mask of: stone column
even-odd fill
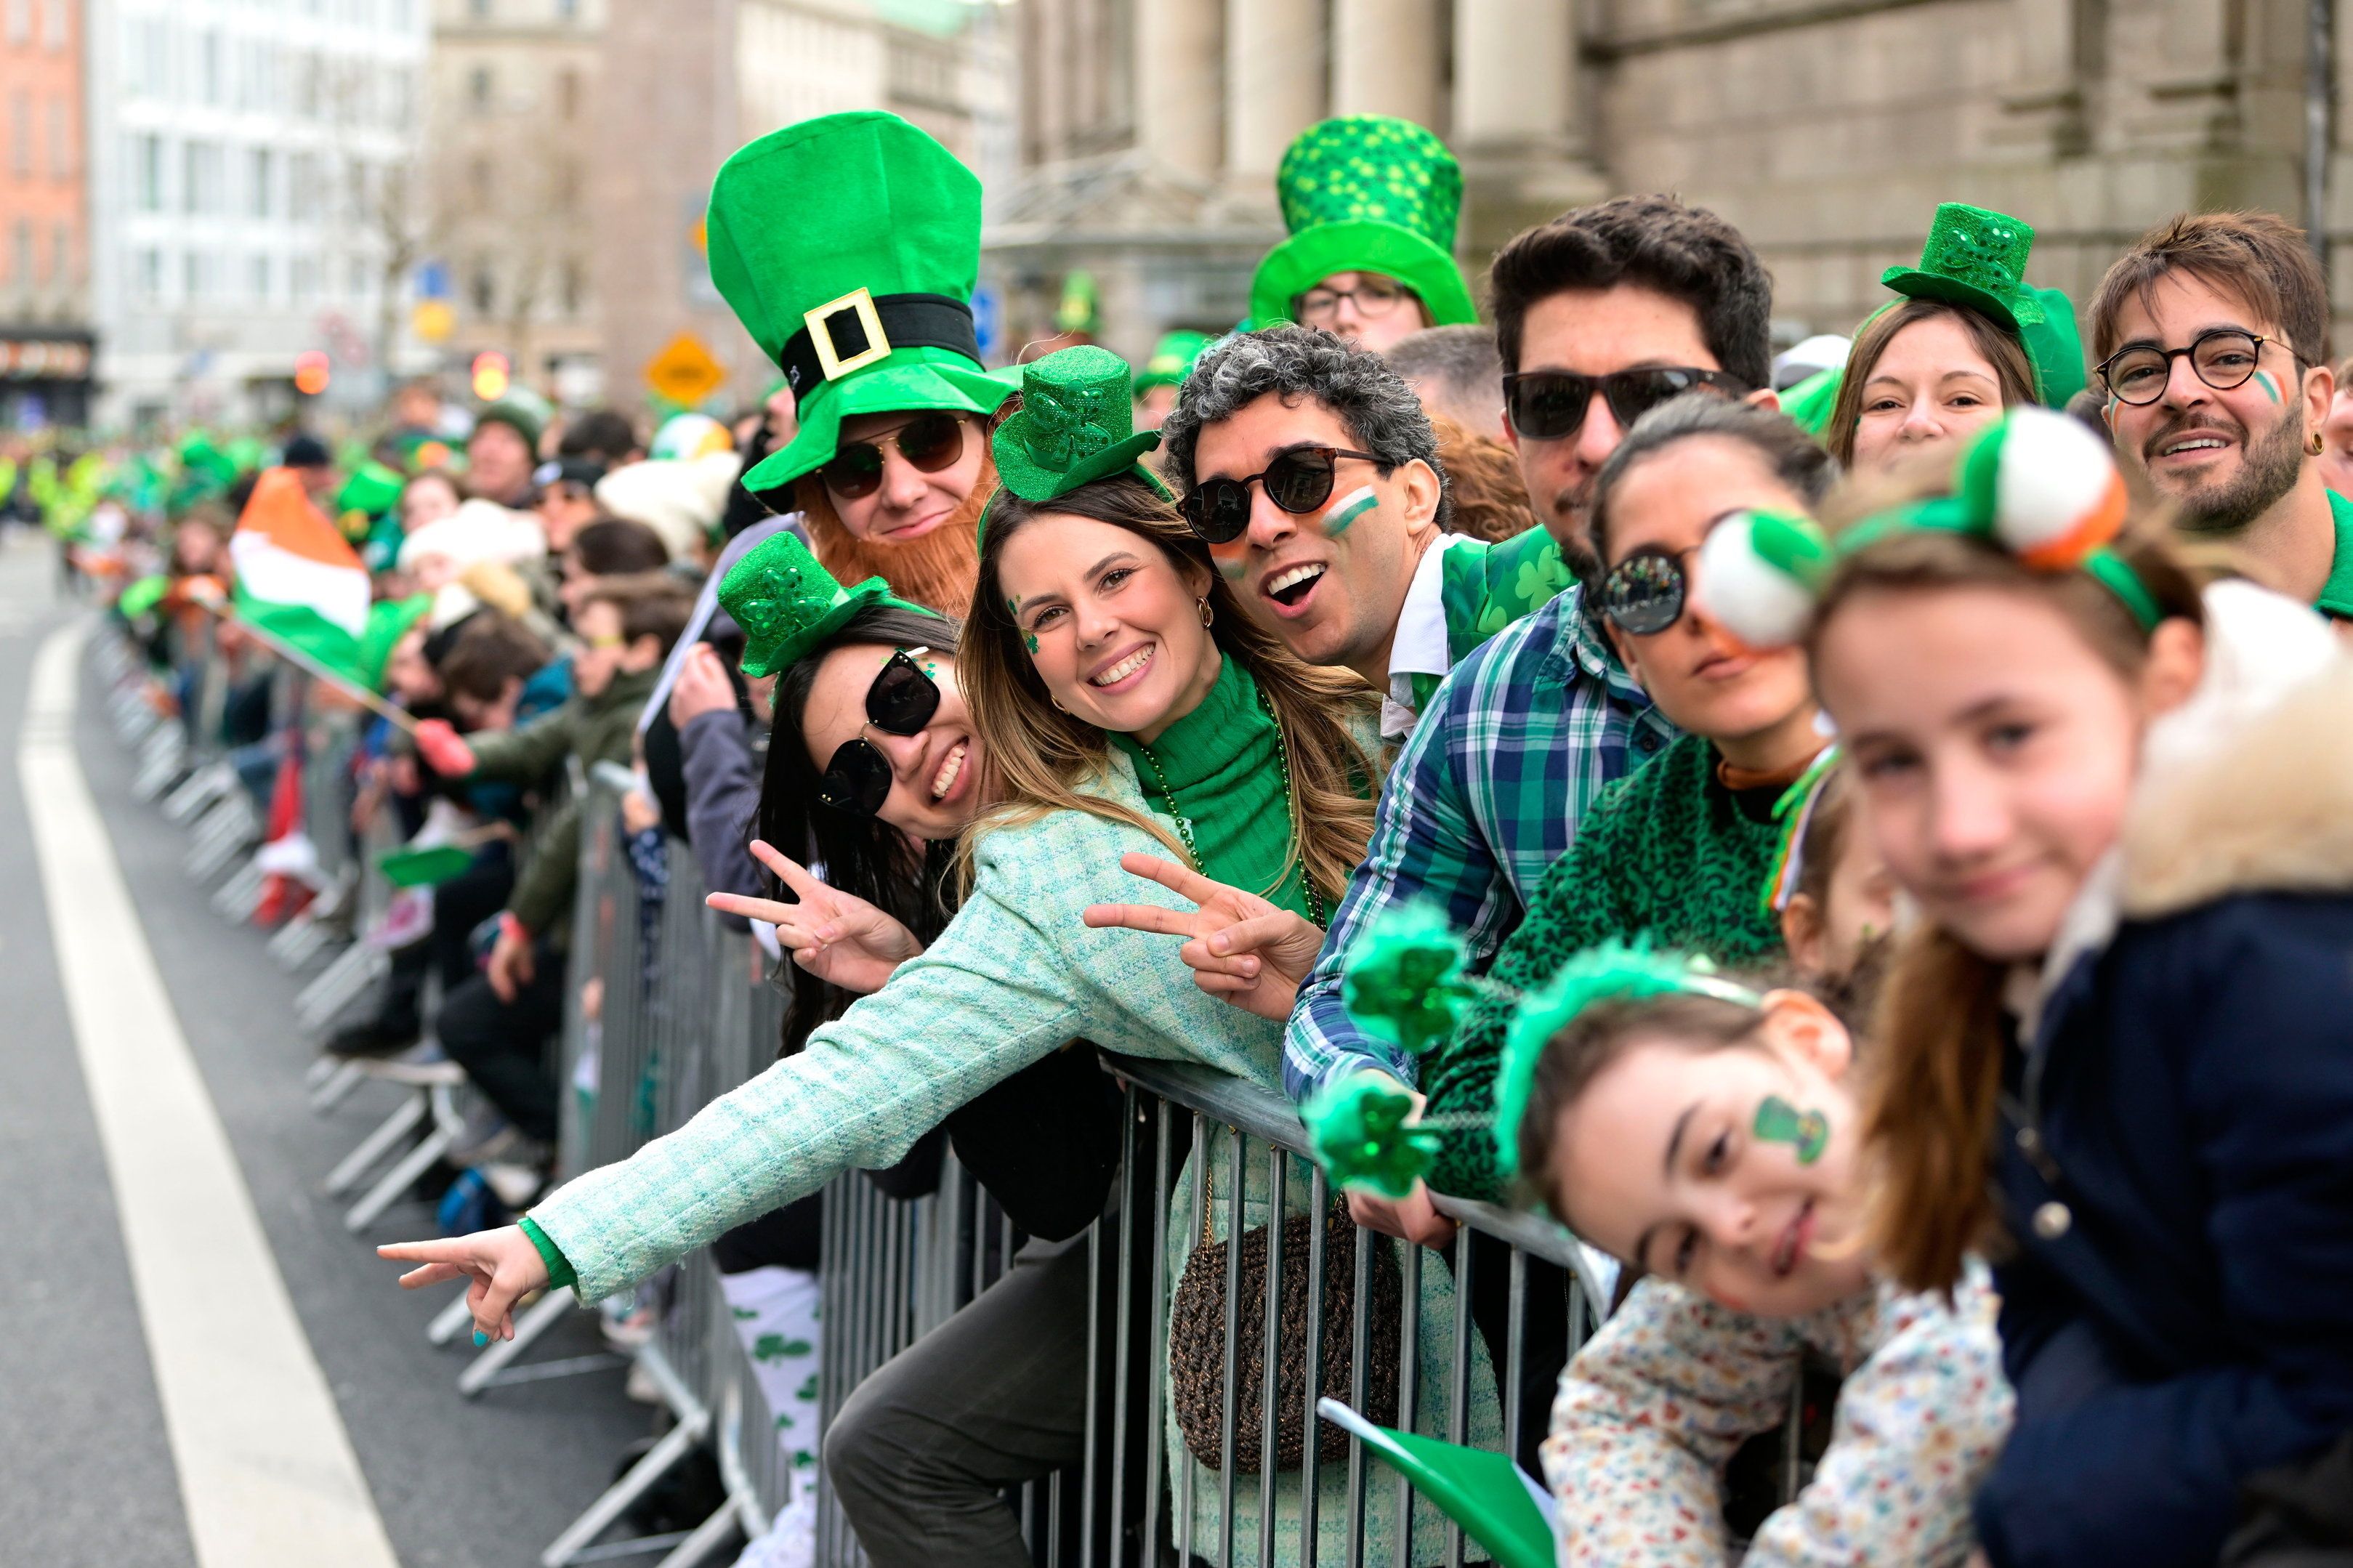
[[[1137,141],[1156,164],[1204,179],[1214,178],[1219,166],[1224,122],[1220,96],[1223,19],[1217,5],[1198,0],[1139,0],[1135,15],[1134,79],[1135,84]]]
[[[1444,49],[1438,0],[1335,0],[1333,26],[1333,113],[1391,115],[1440,131],[1440,77]]]
[[[1455,0],[1453,142],[1461,154],[1492,153],[1508,156],[1575,156],[1583,153],[1576,66],[1576,6],[1572,0]]]
[[[1226,15],[1226,172],[1241,188],[1265,191],[1290,141],[1324,114],[1325,41],[1322,0],[1229,0]]]

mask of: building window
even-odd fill
[[[5,23],[7,42],[20,44],[27,42],[31,35],[31,0],[5,0]]]
[[[202,101],[210,104],[221,104],[225,95],[225,75],[223,68],[223,41],[218,32],[206,32],[201,38],[198,50],[200,93]]]
[[[273,278],[271,258],[267,255],[257,255],[250,258],[248,265],[248,288],[253,303],[266,306],[271,300]]]
[[[208,299],[211,291],[210,257],[201,251],[192,250],[185,254],[183,265],[183,294],[192,303]]]
[[[348,296],[354,300],[364,300],[370,292],[370,269],[364,258],[354,256],[350,258],[347,265]]]
[[[559,20],[565,22],[574,22],[579,18],[579,8],[578,0],[556,0],[556,14]]]
[[[322,175],[318,154],[304,153],[291,155],[289,164],[289,216],[297,221],[313,221],[319,216],[322,204]]]
[[[298,256],[292,261],[290,270],[290,290],[293,303],[299,306],[310,303],[314,300],[318,289],[318,261],[314,257]]]
[[[562,263],[559,278],[559,292],[562,310],[566,319],[577,319],[582,312],[585,294],[585,279],[582,267],[576,259],[567,258]]]
[[[491,0],[469,0],[469,16],[477,20],[488,19],[491,13]]]
[[[578,72],[568,68],[558,72],[555,82],[556,112],[559,119],[568,121],[575,118],[578,111],[579,88]]]
[[[183,210],[192,215],[208,215],[222,212],[223,151],[217,143],[192,141],[184,146]]]
[[[567,161],[555,165],[551,174],[551,205],[556,212],[568,214],[576,210],[579,201],[579,171],[576,165]]]
[[[70,9],[73,0],[45,0],[43,42],[51,50],[62,49],[68,46],[70,29]]]
[[[249,153],[248,189],[248,210],[250,216],[266,219],[271,216],[274,204],[275,160],[273,150],[255,147]]]
[[[137,256],[136,275],[142,298],[150,301],[159,300],[163,296],[164,269],[164,256],[158,248],[149,247],[140,251]]]
[[[12,98],[10,120],[10,161],[13,173],[19,177],[29,177],[32,172],[32,110],[30,95],[20,89]]]
[[[33,281],[35,247],[34,226],[30,218],[18,218],[14,225],[10,279],[19,289],[29,288]]]
[[[478,211],[487,211],[491,205],[492,172],[491,162],[487,157],[476,157],[469,163],[468,183],[472,205]]]
[[[50,175],[54,180],[66,181],[73,177],[72,154],[67,101],[61,97],[49,101],[47,132]]]
[[[53,229],[51,277],[54,283],[61,287],[70,286],[73,282],[75,270],[72,264],[72,233],[69,225],[59,222]]]
[[[476,66],[469,72],[468,98],[470,110],[477,114],[487,113],[491,107],[494,87],[492,71],[488,66]]]
[[[496,297],[492,267],[488,258],[476,262],[471,275],[470,291],[473,312],[478,316],[489,316],[493,310]]]
[[[138,210],[151,213],[163,211],[164,205],[164,154],[162,138],[155,133],[142,133],[133,138],[133,163]]]

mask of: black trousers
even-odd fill
[[[552,1144],[558,1133],[559,1089],[549,1047],[562,1023],[566,969],[565,952],[543,937],[533,944],[534,975],[518,987],[513,1002],[501,1002],[483,974],[472,974],[447,994],[437,1022],[437,1034],[447,1055],[463,1068],[478,1089],[528,1138]]]
[[[503,843],[486,847],[469,869],[435,889],[431,932],[426,939],[393,952],[379,1017],[389,1032],[414,1033],[421,1028],[423,994],[427,974],[438,971],[444,996],[450,994],[477,973],[469,938],[474,930],[503,908],[516,880],[513,862]]]

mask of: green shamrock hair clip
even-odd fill
[[[1474,988],[1462,973],[1466,953],[1462,940],[1434,904],[1416,901],[1385,913],[1351,949],[1344,969],[1343,1001],[1349,1016],[1368,1033],[1419,1057],[1450,1036]]]
[[[1360,1072],[1316,1092],[1301,1109],[1312,1152],[1333,1182],[1344,1187],[1365,1187],[1397,1200],[1407,1197],[1430,1171],[1440,1144],[1439,1130],[1435,1125],[1408,1124],[1415,1108],[1412,1097],[1395,1089],[1382,1073]]]
[[[1612,939],[1573,957],[1551,979],[1523,1000],[1506,1033],[1497,1086],[1497,1106],[1493,1126],[1499,1172],[1507,1178],[1518,1173],[1518,1131],[1526,1110],[1539,1061],[1551,1040],[1589,1008],[1602,1002],[1641,999],[1666,994],[1704,995],[1751,1007],[1762,1005],[1759,994],[1718,977],[1706,958],[1651,948],[1646,939],[1629,944]]]

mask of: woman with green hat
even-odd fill
[[[969,300],[977,277],[981,221],[979,180],[926,132],[887,112],[853,112],[813,118],[757,139],[733,154],[714,179],[706,220],[712,279],[756,342],[782,372],[794,397],[798,427],[791,438],[742,475],[744,487],[776,512],[800,511],[817,559],[843,582],[881,574],[902,598],[954,614],[971,592],[977,513],[994,487],[986,425],[1011,388],[982,369]]]
[[[958,682],[1002,798],[964,837],[962,908],[935,942],[897,966],[882,993],[814,1032],[805,1051],[716,1102],[681,1131],[558,1191],[513,1229],[384,1249],[419,1265],[405,1283],[468,1279],[478,1325],[508,1335],[516,1298],[552,1281],[602,1297],[769,1206],[814,1191],[843,1169],[887,1167],[948,1111],[1076,1037],[1124,1054],[1199,1063],[1280,1092],[1280,1023],[1220,1005],[1156,934],[1087,926],[1084,911],[1108,897],[1157,905],[1171,925],[1261,906],[1267,918],[1323,922],[1368,837],[1377,743],[1373,700],[1345,675],[1301,666],[1243,613],[1157,479],[1137,463],[1158,437],[1131,434],[1128,368],[1107,352],[1082,348],[1027,366],[1023,407],[995,437],[1003,486],[986,521],[975,614],[959,649]],[[1420,1423],[1441,1433],[1451,1418],[1451,1284],[1432,1269],[1419,1302]],[[1501,1440],[1493,1388],[1482,1355],[1466,1430],[1491,1447]],[[994,1535],[957,1561],[1027,1563],[1016,1520],[1005,1512]],[[1325,1550],[1337,1552],[1346,1523],[1345,1466],[1324,1468]],[[1177,1279],[1203,1219],[1182,1204],[1169,1221]],[[1266,1224],[1279,1206],[1254,1159],[1243,1224]],[[1297,1557],[1298,1487],[1289,1480],[1276,1537]],[[1201,1151],[1216,1197],[1231,1160],[1220,1136]],[[1367,1527],[1368,1562],[1389,1560],[1387,1510]]]
[[[1289,321],[1325,329],[1378,353],[1424,327],[1470,323],[1477,319],[1470,289],[1451,254],[1463,191],[1460,165],[1440,138],[1411,121],[1355,114],[1308,127],[1286,152],[1276,174],[1277,195],[1290,237],[1261,261],[1251,286],[1252,327]]]
[[[1209,334],[1189,330],[1174,330],[1164,334],[1134,382],[1137,428],[1157,431],[1175,406],[1177,390],[1198,359],[1212,340]]]
[[[2023,280],[2034,231],[2020,219],[1963,204],[1947,203],[1937,208],[1917,267],[1890,267],[1882,282],[1902,298],[1879,310],[1858,332],[1842,369],[1812,386],[1793,389],[1788,407],[1800,423],[1816,429],[1843,468],[1862,473],[1887,469],[1926,453],[1950,453],[1967,437],[1997,421],[2009,407],[2037,403],[2060,408],[2086,384],[2083,353],[2071,301],[2058,289],[2037,289]]]

